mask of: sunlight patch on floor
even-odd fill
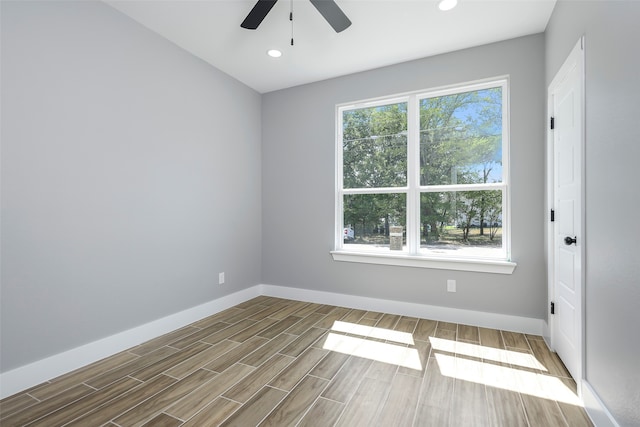
[[[555,400],[574,405],[581,405],[580,400],[576,394],[559,378],[535,372],[473,360],[435,352],[435,357],[441,374],[449,377],[530,395],[541,398]]]
[[[363,336],[364,337],[392,341],[403,344],[413,345],[414,341],[411,333],[403,332],[363,325],[340,321],[335,321],[331,329],[334,331]]]
[[[404,346],[348,336],[330,332],[327,336],[323,345],[323,349],[373,360],[405,367],[416,370],[422,370],[422,366],[418,352],[415,348],[411,348]]]
[[[545,366],[539,362],[535,356],[529,353],[494,348],[470,343],[455,341],[433,337],[429,337],[433,350],[435,350],[473,357],[485,360],[516,365],[520,367],[540,370],[546,372],[547,370]]]

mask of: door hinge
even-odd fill
[[[553,130],[554,130],[555,126],[555,122],[554,117],[551,117],[550,120],[550,129]]]
[[[553,222],[555,221],[555,211],[556,210],[552,209],[550,211],[550,221]]]
[[[552,315],[555,314],[555,304],[556,303],[552,302],[550,304],[550,312]]]

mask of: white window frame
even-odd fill
[[[386,97],[336,105],[336,134],[335,239],[334,249],[331,253],[334,260],[339,261],[467,271],[507,274],[511,274],[517,265],[510,257],[511,244],[509,134],[510,111],[509,104],[509,76],[502,76],[490,79],[428,90],[424,90]],[[502,87],[502,183],[497,183],[458,185],[420,185],[419,130],[419,104],[421,99],[448,95],[491,88]],[[480,190],[478,189],[502,189],[502,245],[504,257],[498,258],[483,258],[440,256],[420,252],[419,222],[420,218],[420,193],[424,192]],[[343,148],[342,143],[343,121],[343,111],[391,104],[407,102],[408,139],[407,144],[407,185],[403,187],[343,189]],[[346,194],[382,194],[384,193],[406,193],[407,208],[406,231],[406,250],[389,252],[355,250],[345,247],[343,240],[343,201]]]

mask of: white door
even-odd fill
[[[550,228],[550,297],[554,307],[554,314],[550,316],[551,344],[575,380],[579,381],[582,377],[582,341],[583,331],[582,308],[582,267],[584,251],[583,202],[584,92],[584,57],[583,40],[581,39],[571,53],[552,82],[549,88],[549,107],[554,129],[549,132],[550,153],[552,151],[553,176],[550,176],[550,203],[554,213],[554,220]]]

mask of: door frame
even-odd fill
[[[576,308],[578,312],[576,345],[578,354],[577,369],[580,378],[574,378],[577,384],[578,393],[581,398],[582,381],[585,377],[585,278],[586,235],[585,230],[585,159],[586,121],[585,39],[582,35],[572,50],[548,87],[547,96],[547,141],[546,148],[547,152],[546,191],[547,197],[545,211],[547,262],[547,279],[548,291],[547,312],[549,340],[548,344],[551,350],[555,351],[556,340],[554,316],[550,312],[551,303],[555,301],[555,223],[550,221],[551,209],[555,209],[555,188],[554,175],[555,171],[554,158],[554,134],[550,124],[551,118],[555,115],[553,94],[557,87],[566,79],[568,72],[574,63],[579,68],[578,73],[580,77],[580,111],[581,123],[579,128],[580,136],[579,156],[580,160],[580,188],[579,192],[580,202],[580,216],[579,237],[582,242],[579,246],[580,254],[580,263],[577,267],[580,271],[580,278],[576,291],[579,303]]]

